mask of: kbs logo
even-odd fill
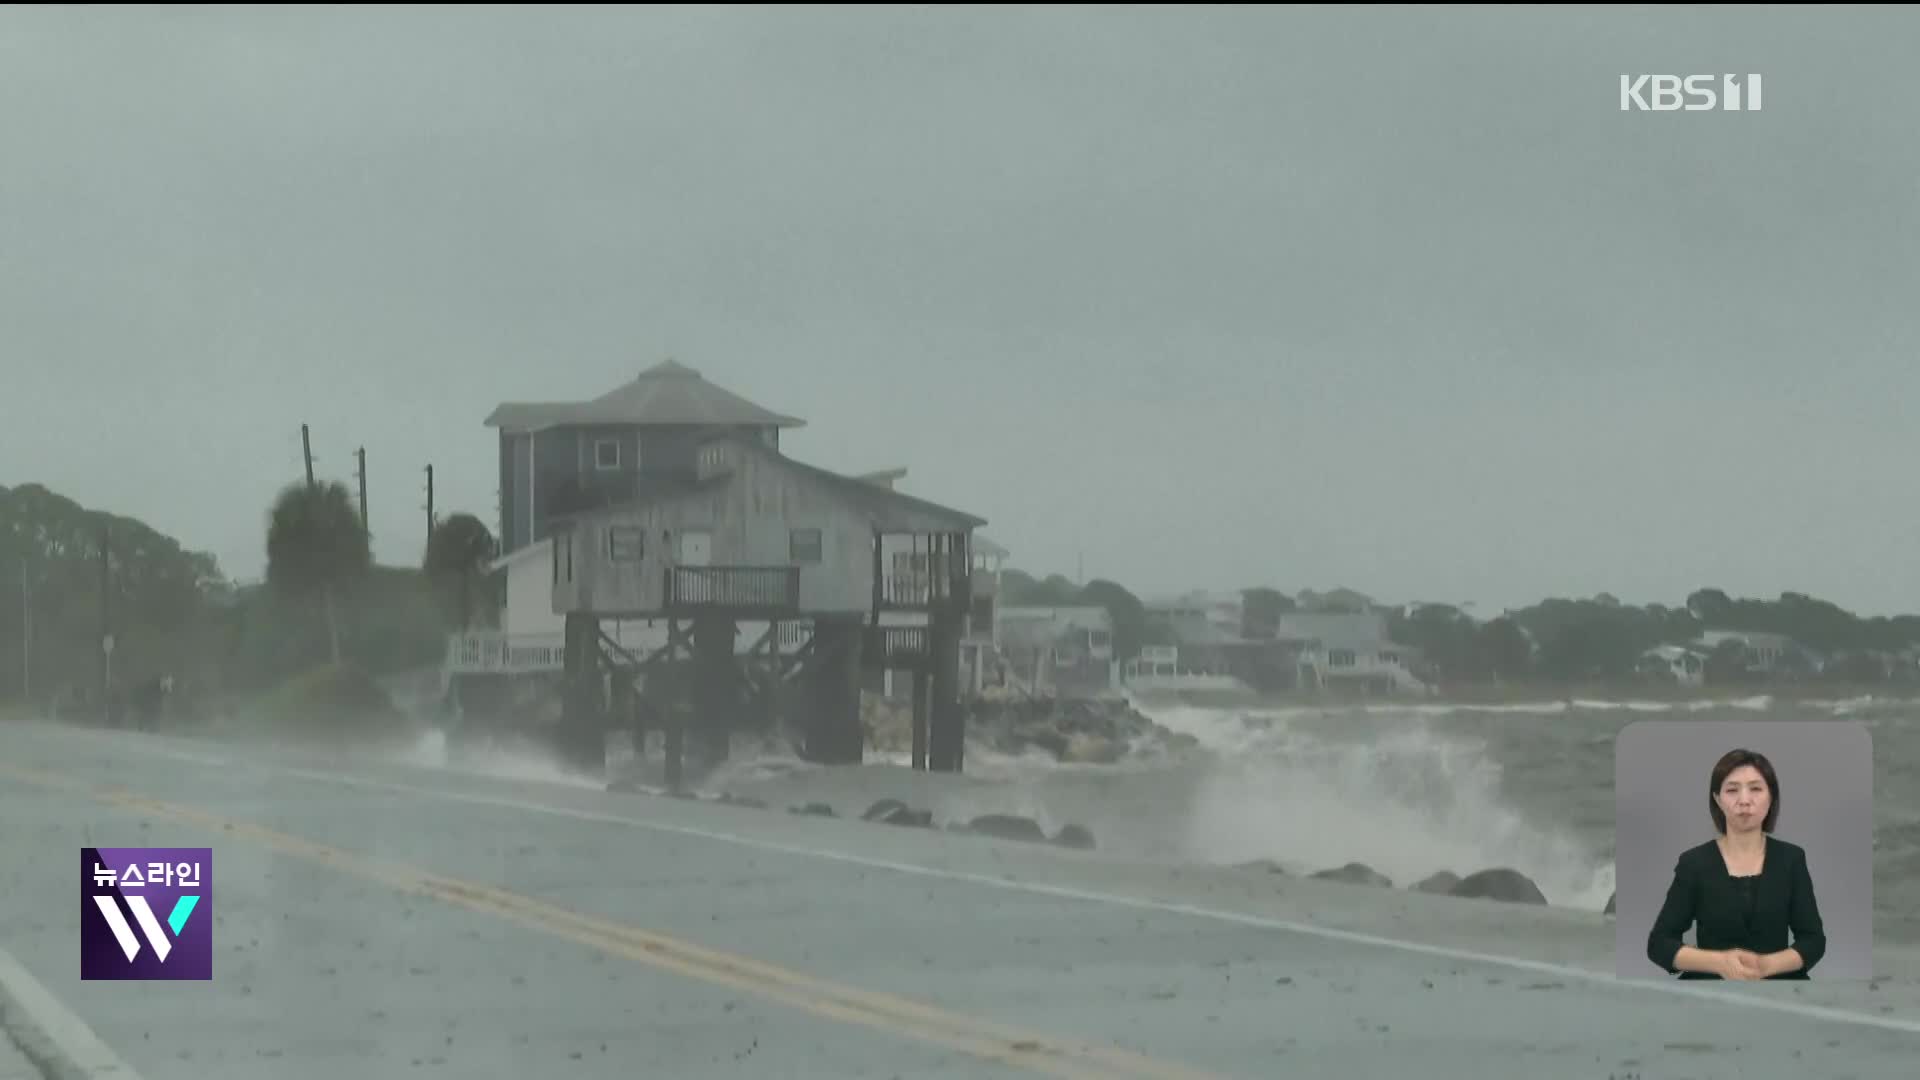
[[[1637,75],[1619,75],[1620,111],[1760,111],[1762,106],[1762,78],[1761,74],[1735,75]]]

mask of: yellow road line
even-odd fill
[[[953,1012],[888,993],[864,990],[603,918],[583,914],[516,893],[395,863],[375,860],[311,840],[185,806],[152,799],[120,789],[104,789],[60,775],[0,766],[0,772],[39,786],[68,791],[158,817],[208,828],[405,892],[427,896],[661,969],[730,988],[820,1016],[934,1044],[1020,1069],[1075,1080],[1098,1078],[1145,1078],[1149,1080],[1213,1080],[1213,1075],[1115,1047],[1058,1039]]]

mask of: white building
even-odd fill
[[[1301,689],[1330,689],[1382,694],[1427,694],[1430,687],[1413,673],[1418,660],[1418,651],[1391,641],[1387,631],[1386,615],[1376,612],[1287,612],[1280,617],[1278,638],[1300,643],[1298,682]]]
[[[1704,686],[1706,654],[1700,650],[1678,645],[1662,645],[1642,653],[1637,667],[1641,674],[1659,676],[1670,679],[1677,685],[1688,687]]]

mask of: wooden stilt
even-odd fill
[[[911,673],[911,705],[912,769],[924,772],[928,767],[929,714],[932,700],[931,666],[923,663]]]

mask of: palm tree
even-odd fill
[[[470,626],[473,588],[485,575],[497,552],[497,542],[484,524],[471,514],[454,514],[435,525],[426,548],[423,571],[437,587],[454,591],[459,627],[464,631]]]
[[[267,538],[268,586],[285,595],[303,599],[319,595],[323,600],[332,663],[340,662],[340,644],[335,592],[366,574],[372,563],[367,532],[346,486],[337,482],[309,485],[297,483],[283,490],[271,509]]]

